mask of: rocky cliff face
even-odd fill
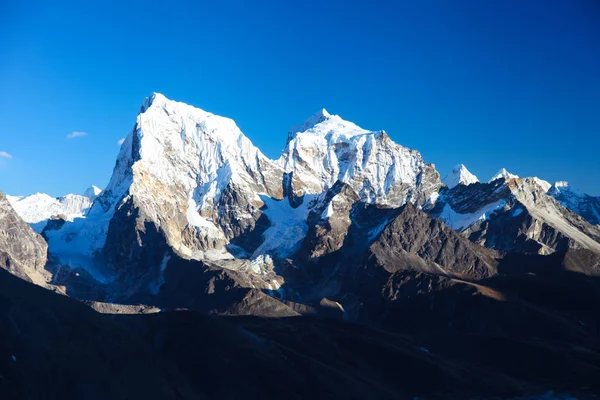
[[[30,226],[19,217],[10,204],[2,192],[0,192],[0,267],[21,278],[35,283],[44,286],[49,279],[49,273],[44,269],[47,259],[47,245],[43,238],[32,230]]]

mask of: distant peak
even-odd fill
[[[489,182],[491,182],[501,178],[506,180],[515,178],[519,178],[519,176],[512,174],[505,169],[506,168],[501,168],[490,180]]]
[[[94,185],[92,185],[83,192],[83,196],[92,199],[98,196],[102,191],[101,189]]]
[[[464,164],[456,164],[452,171],[454,173],[460,173],[462,171],[466,170],[468,171]]]
[[[327,111],[326,109],[322,108],[321,110],[314,114],[311,118],[317,117],[320,118],[325,119],[329,117],[330,117],[330,115]]]
[[[449,174],[444,178],[443,183],[451,189],[459,185],[459,184],[468,185],[479,182],[478,178],[474,175],[462,164],[457,164]]]
[[[571,186],[569,182],[565,181],[556,181],[552,187],[552,191],[556,193],[563,192],[567,192],[577,196],[582,196],[585,194],[584,193],[577,189]]]

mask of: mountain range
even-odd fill
[[[600,349],[597,342],[600,318],[590,305],[600,298],[600,199],[577,191],[565,182],[550,183],[536,177],[519,177],[502,169],[485,184],[459,164],[443,180],[433,164],[426,163],[420,153],[395,143],[385,131],[368,131],[323,109],[289,131],[280,159],[271,160],[260,152],[232,121],[155,93],[144,101],[134,127],[121,146],[110,181],[103,190],[93,186],[81,194],[55,198],[39,193],[26,197],[0,196],[0,265],[14,275],[109,313],[140,313],[186,309],[210,314],[277,318],[286,317],[322,318],[346,321],[343,329],[383,329],[396,335],[411,334],[411,342],[427,341],[439,351],[440,360],[471,370],[478,362],[473,354],[457,354],[442,345],[444,335],[456,341],[456,351],[467,351],[470,334],[479,349],[512,347],[506,354],[548,354],[568,361],[574,368],[557,379],[552,368],[530,376],[513,371],[517,363],[499,360],[500,353],[486,360],[485,384],[455,387],[464,394],[521,393],[552,388],[584,391],[600,382]],[[276,327],[274,321],[262,334],[277,342],[270,329],[299,329],[293,324]],[[505,392],[489,382],[501,375],[506,388]],[[361,336],[359,348],[377,333],[370,331]],[[453,380],[450,366],[443,373],[448,382]],[[313,321],[316,333],[326,328]],[[428,395],[442,395],[447,386]],[[382,396],[388,387],[379,381]]]

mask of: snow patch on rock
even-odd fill
[[[305,195],[301,205],[294,208],[287,197],[281,200],[273,199],[264,195],[260,196],[266,207],[263,211],[272,225],[263,233],[264,242],[254,251],[253,257],[268,253],[273,253],[281,257],[285,257],[291,254],[298,249],[308,230],[308,226],[307,221],[309,213],[314,203],[318,196],[314,195]]]
[[[459,232],[466,229],[477,222],[488,219],[492,213],[504,207],[508,201],[505,200],[500,200],[486,205],[475,212],[462,214],[454,211],[449,204],[445,204],[443,211],[438,218],[442,219],[446,225]]]

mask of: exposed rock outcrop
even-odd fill
[[[18,216],[2,192],[0,192],[0,267],[21,278],[35,283],[39,285],[45,286],[49,279],[49,273],[44,269],[47,259],[47,244],[41,236],[33,231],[29,225]]]

